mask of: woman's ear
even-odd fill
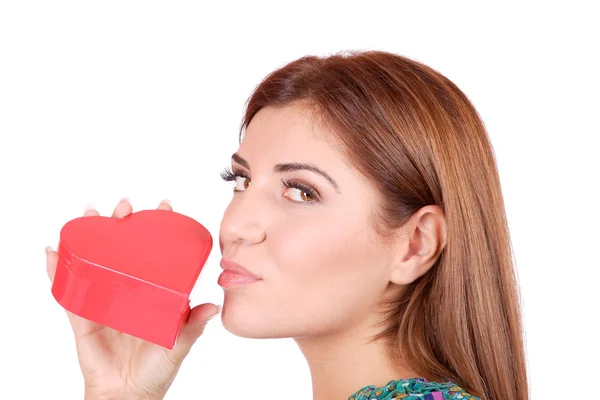
[[[426,273],[433,266],[447,242],[447,228],[445,216],[439,206],[428,205],[416,212],[406,225],[402,227],[396,239],[392,250],[396,255],[390,265],[390,282],[400,285],[408,285]]]

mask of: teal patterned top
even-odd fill
[[[376,387],[372,385],[364,387],[354,394],[349,397],[348,400],[391,400],[395,399],[412,400],[453,400],[457,399],[464,400],[481,400],[469,394],[452,382],[442,383],[434,382],[430,382],[423,378],[411,378],[413,379],[392,380],[382,387]]]

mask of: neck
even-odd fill
[[[308,337],[295,339],[306,359],[310,369],[313,387],[313,400],[347,399],[351,395],[363,387],[368,385],[383,386],[391,380],[416,377],[410,370],[400,365],[395,365],[390,359],[387,352],[387,344],[384,340],[372,341],[366,332],[356,331],[322,337]]]

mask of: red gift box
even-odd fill
[[[93,216],[76,218],[66,223],[61,230],[58,248],[58,263],[52,287],[53,296],[66,310],[87,319],[167,348],[172,349],[189,313],[189,295],[212,249],[212,237],[206,228],[193,219],[173,211],[159,210],[145,210],[120,218]]]

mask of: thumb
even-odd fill
[[[206,303],[196,306],[191,310],[187,321],[172,351],[174,357],[178,359],[180,363],[189,352],[191,348],[196,341],[202,334],[208,321],[220,313],[221,307],[210,303]]]

